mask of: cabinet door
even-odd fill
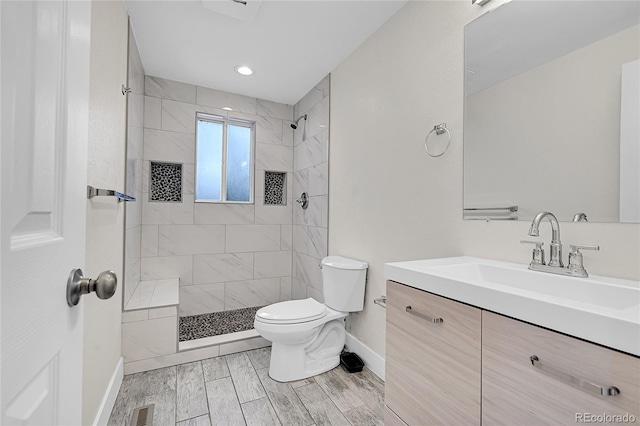
[[[394,282],[387,281],[387,329],[385,398],[387,406],[409,425],[471,425],[480,423],[481,377],[481,310]],[[419,315],[442,319],[442,323],[433,323]],[[410,305],[412,313],[406,311]]]
[[[483,311],[482,375],[482,418],[485,425],[503,424],[508,425],[523,424],[527,425],[593,423],[586,416],[620,415],[635,416],[637,422],[640,418],[640,358],[625,354],[574,338],[502,316]],[[604,396],[593,394],[600,387],[607,389],[615,386],[621,393],[615,396]],[[603,418],[605,423],[623,423],[622,419],[616,422],[614,418]],[[533,355],[539,358],[535,367],[530,359]],[[570,384],[572,377],[576,384]]]

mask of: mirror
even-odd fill
[[[530,220],[540,211],[552,211],[561,221],[571,221],[577,213],[584,213],[589,222],[640,222],[640,59],[640,1],[536,1],[514,0],[486,13],[465,27],[464,200],[464,218],[469,219]]]

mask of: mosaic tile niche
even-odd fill
[[[264,205],[286,205],[286,172],[281,172],[265,171],[264,194]]]
[[[169,163],[151,162],[150,165],[150,201],[177,202],[182,202],[182,164]]]

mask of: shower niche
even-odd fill
[[[286,205],[286,197],[287,199],[286,188],[287,183],[286,180],[287,172],[265,171],[264,184],[264,205]]]

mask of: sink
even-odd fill
[[[385,264],[385,275],[388,279],[488,310],[545,327],[636,355],[640,355],[640,282],[592,275],[587,278],[578,278],[531,271],[526,265],[472,257],[448,258],[389,263]]]

